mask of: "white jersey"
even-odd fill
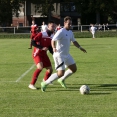
[[[71,42],[72,40],[72,42],[76,41],[74,37],[73,32],[70,30],[66,30],[65,28],[61,28],[63,29],[58,30],[56,34],[54,36],[52,40],[54,41],[58,41],[57,42],[56,48],[59,54],[65,56],[67,56],[69,54],[69,50]]]
[[[93,27],[91,27],[91,31],[93,34],[96,30],[96,27],[91,26]]]
[[[45,32],[47,29],[47,25],[42,25],[41,28],[42,32]]]

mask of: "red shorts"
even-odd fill
[[[48,67],[52,66],[51,65],[51,63],[49,57],[48,58],[47,54],[43,55],[36,55],[35,57],[33,56],[34,61],[36,65],[41,62],[43,63],[43,68]]]

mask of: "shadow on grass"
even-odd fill
[[[88,95],[104,95],[113,94],[111,93],[105,93],[101,92],[99,93],[91,93]]]
[[[113,93],[107,91],[117,91],[117,84],[86,84],[85,85],[88,85],[90,88],[90,94],[88,95],[106,95],[111,94]],[[56,84],[52,85],[51,85],[47,87],[47,92],[53,92],[57,91],[66,92],[72,91],[75,92],[75,91],[78,92],[81,85],[84,85],[84,84],[66,84],[67,85],[67,89],[66,89],[62,87],[60,86],[62,85]],[[51,89],[55,89],[56,90],[52,90],[50,91],[49,88]],[[77,87],[75,86],[77,85]]]

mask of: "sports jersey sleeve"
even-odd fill
[[[76,38],[75,40],[74,35],[72,31],[71,32],[71,40],[72,42],[76,41]]]
[[[58,30],[52,39],[53,41],[57,41],[57,40],[61,39],[63,34],[61,30]]]

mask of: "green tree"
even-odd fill
[[[108,16],[112,17],[116,16],[114,15],[117,14],[117,8],[116,10],[117,6],[117,0],[74,0],[74,1],[76,5],[77,10],[81,12],[82,15],[87,16],[84,18],[87,18],[91,17],[91,19],[94,19],[94,16],[92,14],[102,15],[104,17],[108,19]],[[117,17],[116,18],[117,20]]]
[[[12,21],[12,16],[14,12],[16,14],[19,9],[20,3],[23,1],[19,0],[0,0],[0,25],[2,25],[6,26],[10,25]]]

